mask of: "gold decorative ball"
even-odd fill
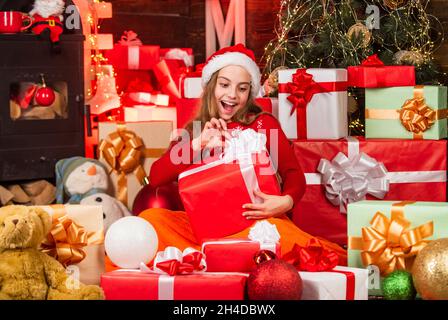
[[[383,4],[388,8],[392,10],[396,10],[401,7],[408,3],[408,0],[383,0]]]
[[[361,35],[362,39],[362,41],[361,46],[365,48],[369,45],[372,39],[372,35],[370,31],[364,23],[358,22],[350,27],[347,32],[347,36],[350,40]]]
[[[414,51],[400,50],[395,53],[393,57],[393,62],[398,65],[409,64],[415,65],[419,65],[423,63],[424,59],[422,54],[420,52]]]
[[[263,85],[266,95],[268,96],[272,93],[277,91],[278,89],[278,71],[280,70],[284,70],[289,69],[285,66],[280,66],[276,68],[271,72],[266,80]]]
[[[413,265],[412,271],[414,286],[421,297],[426,300],[448,300],[448,238],[444,238],[432,241],[418,253]]]

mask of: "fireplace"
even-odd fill
[[[83,68],[84,54],[83,45],[84,37],[80,29],[61,34],[61,54],[52,54],[50,43],[42,40],[37,36],[28,33],[18,34],[0,34],[0,182],[39,179],[53,179],[55,163],[59,160],[67,157],[84,155],[84,72]],[[47,110],[43,107],[39,109],[40,113],[30,114],[30,107],[13,105],[18,101],[17,95],[31,84],[41,84],[41,74],[44,75],[46,84],[57,91],[57,98],[61,100],[56,111]],[[66,1],[67,5],[72,1]]]

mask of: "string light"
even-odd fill
[[[434,65],[434,52],[442,45],[444,38],[443,27],[439,20],[425,11],[430,0],[409,0],[394,10],[386,6],[394,1],[379,0],[374,2],[381,9],[380,24],[380,29],[367,30],[368,34],[352,32],[352,36],[348,36],[348,30],[356,24],[360,24],[357,30],[361,31],[369,16],[365,11],[368,5],[372,5],[372,0],[282,0],[274,28],[275,38],[266,45],[262,59],[265,66],[263,73],[265,78],[279,66],[285,66],[289,68],[332,67],[344,68],[351,65],[359,65],[365,58],[374,53],[378,53],[384,60],[386,64],[412,64],[416,65],[417,79],[424,83],[437,84],[440,76],[445,74],[438,72]],[[360,130],[355,133],[364,132],[358,115],[350,124],[350,128]],[[363,101],[355,96],[360,93],[354,92],[355,101]],[[367,36],[371,38],[368,43],[364,43]]]

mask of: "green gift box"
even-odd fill
[[[369,295],[382,295],[379,284],[380,278],[379,271],[383,277],[395,269],[406,268],[409,272],[413,261],[418,252],[428,241],[448,237],[448,203],[442,202],[385,201],[372,201],[366,200],[348,204],[347,214],[348,240],[348,267],[365,268],[370,264],[369,289]],[[366,257],[363,263],[362,251]]]
[[[365,134],[366,138],[390,138],[413,139],[428,139],[439,140],[447,137],[447,87],[445,86],[409,86],[405,87],[392,87],[384,88],[366,89],[365,94],[366,104],[365,117]]]

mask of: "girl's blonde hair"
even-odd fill
[[[214,94],[217,82],[219,70],[214,73],[209,81],[205,87],[201,99],[200,108],[199,112],[193,121],[187,124],[185,128],[190,132],[192,132],[193,122],[196,121],[201,121],[201,129],[204,127],[205,123],[209,121],[213,118],[219,118],[219,111]],[[247,125],[251,123],[256,120],[259,115],[267,113],[262,110],[259,106],[255,104],[252,94],[249,92],[248,100],[245,106],[236,112],[231,120],[242,124]],[[254,115],[252,117],[248,117],[248,114]]]

